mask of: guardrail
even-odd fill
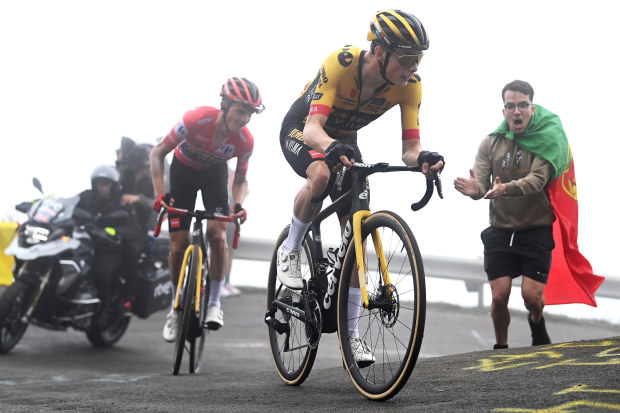
[[[484,298],[484,288],[488,281],[484,272],[482,259],[466,259],[425,255],[423,258],[426,277],[431,277],[464,281],[468,292],[478,292],[478,306],[483,308]],[[262,239],[243,237],[235,254],[235,258],[251,260],[270,261],[275,242]],[[597,297],[620,299],[620,278],[608,276],[596,293]],[[521,277],[513,279],[513,286],[521,286]],[[334,246],[323,245],[325,248]]]

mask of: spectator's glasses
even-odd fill
[[[514,112],[516,108],[518,108],[520,112],[521,111],[528,109],[531,104],[532,103],[524,101],[522,102],[517,103],[519,104],[509,103],[508,103],[504,105],[504,109],[508,112]]]
[[[398,54],[394,52],[393,51],[393,55],[398,59],[398,63],[403,67],[407,69],[409,69],[415,65],[419,65],[420,62],[423,56],[423,54]]]

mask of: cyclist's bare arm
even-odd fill
[[[419,139],[411,139],[407,140],[402,140],[402,159],[405,164],[409,166],[418,166],[418,157],[421,151],[422,151],[422,147]],[[426,177],[430,180],[434,179],[434,173],[438,171],[443,167],[444,163],[440,161],[429,168],[428,164],[421,165],[422,167],[422,171]]]
[[[232,193],[233,205],[230,205],[231,211],[232,211],[234,204],[238,204],[243,204],[244,201],[247,194],[248,183],[245,175],[237,174],[236,172],[234,177],[231,191]]]
[[[312,114],[307,119],[303,133],[305,141],[309,146],[322,153],[325,154],[327,148],[335,141],[325,132],[323,127],[329,117],[321,114]],[[340,159],[344,166],[351,167],[355,160],[352,161],[341,155]]]
[[[172,150],[162,140],[150,151],[150,165],[154,188],[154,197],[157,198],[160,196],[165,194],[164,177],[164,164],[166,155]]]

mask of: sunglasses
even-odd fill
[[[423,54],[405,54],[401,55],[396,53],[392,53],[397,59],[399,64],[403,67],[407,69],[411,68],[415,65],[419,65],[421,60],[423,56]]]

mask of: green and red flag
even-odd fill
[[[548,161],[553,165],[555,174],[547,189],[551,205],[556,217],[553,227],[555,246],[552,255],[552,263],[548,283],[544,292],[546,304],[558,304],[581,303],[596,307],[595,292],[605,279],[601,276],[595,275],[589,262],[579,251],[577,242],[578,234],[578,201],[573,158],[569,144],[560,119],[558,116],[539,105],[535,105],[536,109],[524,134],[515,135],[509,129],[505,120],[493,134],[503,133],[508,139],[514,139],[523,148]]]

